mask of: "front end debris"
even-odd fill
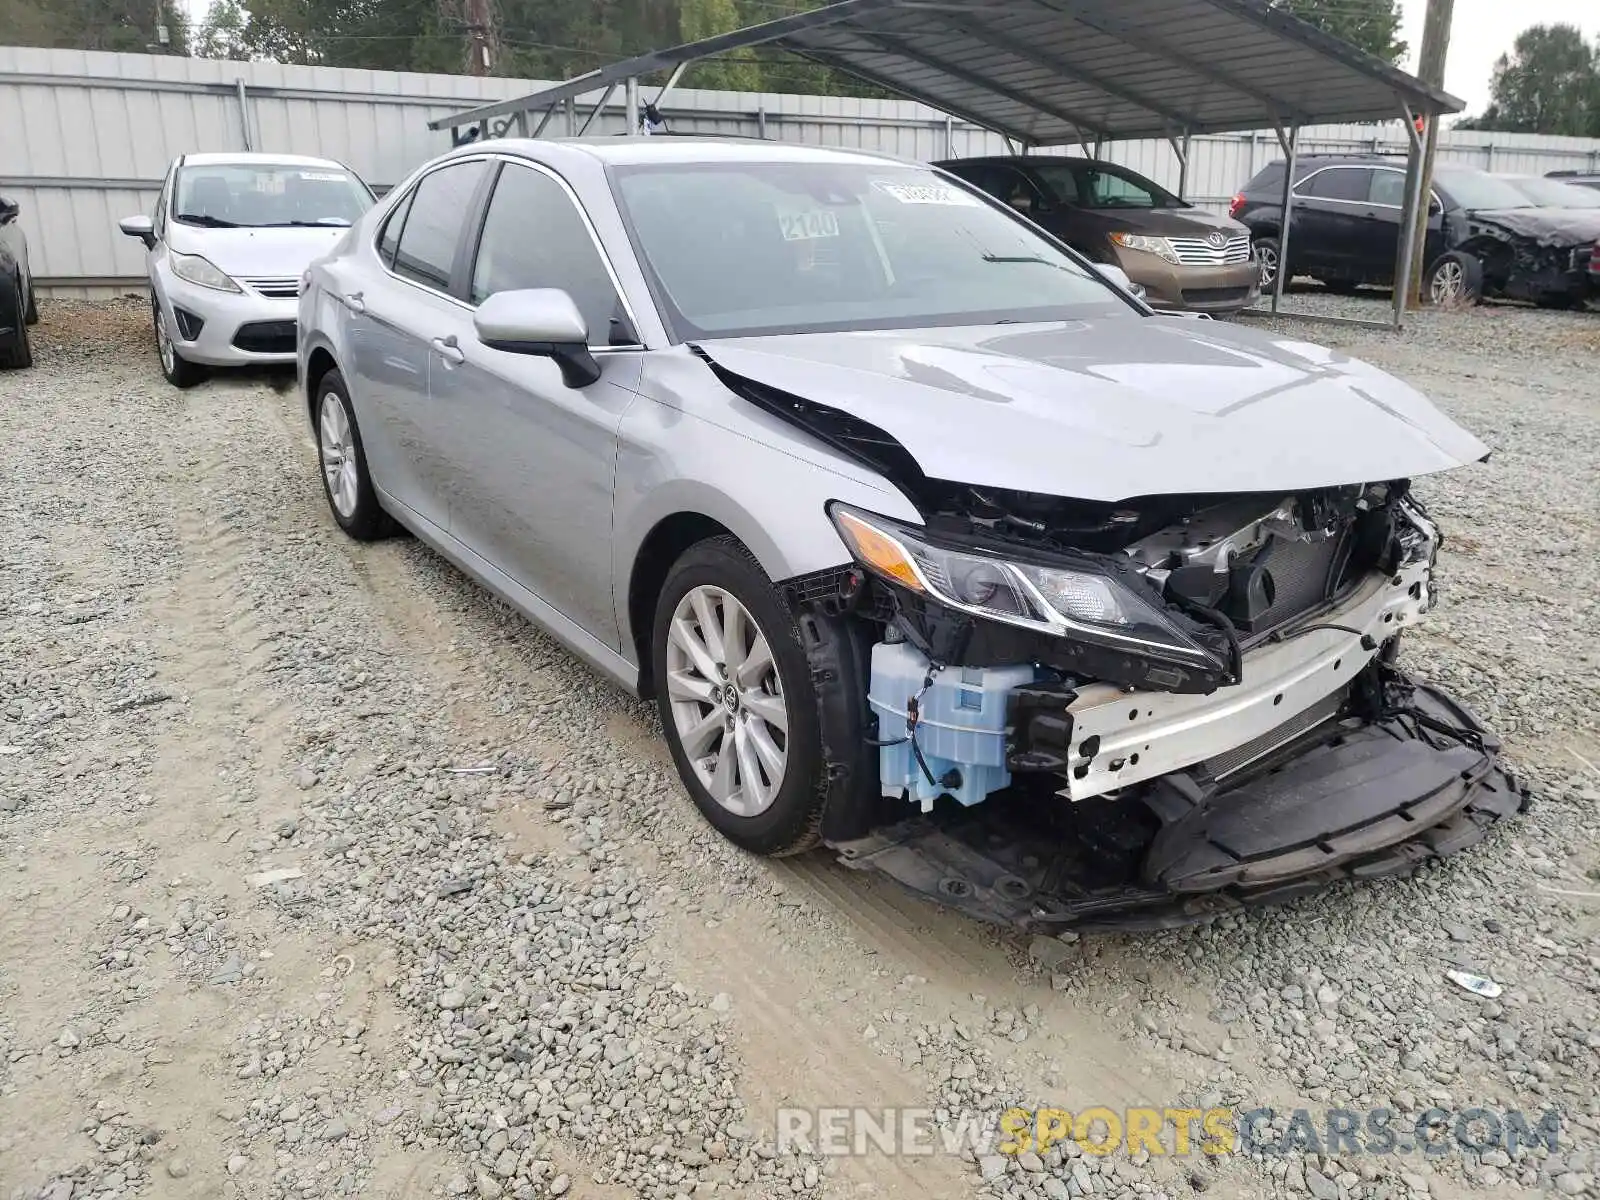
[[[906,886],[978,918],[1023,929],[1158,927],[1201,920],[1230,908],[1286,900],[1336,881],[1392,874],[1469,846],[1529,801],[1499,760],[1499,741],[1469,712],[1439,690],[1410,680],[1394,666],[1400,635],[1431,607],[1439,532],[1404,480],[1278,496],[1158,497],[1107,505],[979,490],[917,478],[913,484],[927,524],[915,528],[842,506],[831,513],[858,566],[789,582],[820,698],[831,785],[823,837],[852,868],[881,870]]]

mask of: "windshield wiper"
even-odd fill
[[[1032,255],[1021,255],[1013,256],[997,255],[990,253],[984,253],[981,259],[987,263],[999,263],[1003,264],[1028,263],[1058,267],[1059,265],[1041,257]]]
[[[215,228],[239,228],[238,223],[208,214],[177,214],[174,218],[180,222]]]
[[[266,228],[285,227],[349,228],[350,222],[338,217],[312,221],[302,220],[294,220],[266,223],[258,227]]]

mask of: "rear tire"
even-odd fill
[[[1280,266],[1280,245],[1277,239],[1263,238],[1255,241],[1255,253],[1259,271],[1260,289],[1262,293],[1271,292],[1275,286],[1277,272]]]
[[[163,375],[169,383],[180,389],[192,388],[206,379],[210,373],[206,367],[183,358],[171,336],[159,301],[152,297],[153,325],[159,364]]]
[[[796,855],[817,845],[827,792],[816,693],[792,611],[752,555],[736,538],[722,535],[691,546],[670,569],[657,602],[651,646],[658,707],[665,736],[686,789],[706,820],[729,840],[755,855]]]
[[[36,295],[36,291],[33,281],[30,277],[27,293],[27,311],[24,322],[29,325],[36,325],[40,320]]]
[[[319,381],[314,406],[320,470],[325,494],[334,519],[349,536],[360,541],[380,540],[396,533],[396,523],[382,508],[374,490],[348,389],[339,371],[331,368]]]
[[[12,369],[26,369],[34,365],[26,318],[26,302],[19,280],[14,279],[5,287],[10,294],[0,293],[0,310],[9,313],[8,319],[13,322],[13,330],[0,343],[0,367]]]

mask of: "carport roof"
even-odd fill
[[[758,45],[792,53],[1029,144],[1046,145],[1254,129],[1262,126],[1386,120],[1399,116],[1403,106],[1422,114],[1459,112],[1464,103],[1261,0],[845,0],[820,8],[616,63],[545,90],[434,120],[432,128],[452,128],[552,106],[638,76]]]

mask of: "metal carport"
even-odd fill
[[[843,0],[823,7],[616,63],[528,96],[482,106],[430,122],[432,129],[450,129],[457,142],[481,137],[542,135],[558,111],[599,90],[602,97],[575,131],[582,134],[620,86],[625,90],[628,131],[640,129],[640,77],[671,70],[653,103],[658,104],[693,62],[753,47],[784,51],[843,72],[1001,134],[1023,147],[1092,145],[1119,139],[1166,137],[1186,169],[1185,139],[1194,134],[1275,128],[1286,156],[1280,253],[1287,264],[1299,128],[1306,124],[1403,120],[1415,148],[1421,146],[1417,122],[1462,110],[1462,102],[1260,0]],[[1396,271],[1397,282],[1408,279],[1423,188],[1414,152]],[[1270,311],[1279,311],[1287,271],[1279,270]],[[1395,288],[1393,325],[1403,322],[1404,285]]]

